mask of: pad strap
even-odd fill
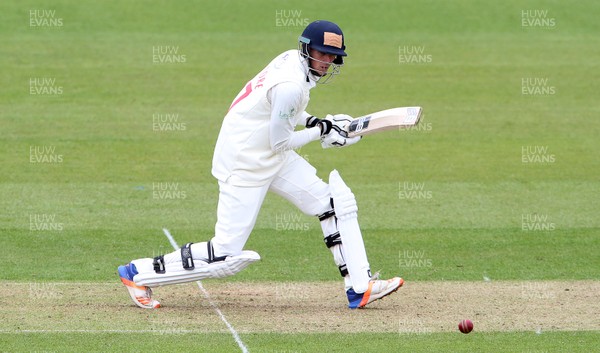
[[[195,268],[193,259],[191,251],[191,245],[194,244],[190,242],[181,247],[181,251],[182,265],[185,270],[192,270]]]
[[[214,253],[214,249],[210,241],[207,242],[207,243],[208,263],[212,263],[217,261],[221,261],[225,260],[226,256],[215,257]]]
[[[342,277],[344,277],[348,275],[349,273],[346,264],[342,264],[344,265],[338,266],[338,268]]]
[[[328,249],[336,245],[342,244],[341,237],[339,231],[325,237],[324,240],[325,243]]]
[[[333,198],[330,198],[330,204],[332,208],[332,209],[323,213],[319,215],[318,216],[319,220],[322,221],[323,221],[331,217],[335,216],[335,212],[333,204]]]
[[[155,272],[159,274],[163,274],[165,273],[165,269],[164,256],[162,255],[155,257],[153,261],[153,267]]]
[[[332,210],[327,211],[319,215],[318,216],[319,220],[322,221],[323,221],[331,217],[335,216],[335,212],[332,208]]]

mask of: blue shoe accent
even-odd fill
[[[364,293],[358,294],[352,289],[354,288],[350,288],[346,293],[348,298],[349,303],[348,307],[352,309],[356,309],[359,305],[362,300]]]
[[[118,267],[118,272],[120,276],[121,277],[133,282],[133,278],[138,272],[134,264],[131,263],[126,265],[122,265]]]

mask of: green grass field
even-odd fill
[[[298,151],[325,177],[337,168],[358,198],[360,221],[372,269],[387,277],[401,275],[408,283],[398,293],[367,310],[348,312],[343,291],[329,291],[341,282],[328,250],[323,246],[319,223],[272,194],[268,196],[247,247],[260,253],[263,261],[224,281],[207,281],[208,291],[250,352],[590,352],[600,339],[598,295],[600,286],[599,118],[600,3],[588,0],[572,3],[557,1],[339,1],[331,4],[302,1],[79,1],[9,1],[0,3],[0,71],[3,84],[0,93],[0,242],[2,265],[0,280],[0,352],[200,351],[205,352],[234,352],[242,350],[196,285],[155,291],[165,307],[151,313],[134,308],[117,278],[116,267],[135,258],[158,255],[173,250],[162,230],[167,227],[179,244],[210,239],[216,218],[217,184],[210,173],[212,153],[223,116],[239,89],[278,53],[295,47],[298,36],[310,21],[329,18],[344,29],[349,56],[339,78],[312,91],[308,112],[320,116],[331,113],[361,114],[397,106],[423,105],[425,113],[419,127],[369,136],[348,149],[324,150],[315,142]],[[457,300],[460,290],[442,285],[467,283],[477,289],[489,282],[497,286],[498,297],[471,292],[473,303]],[[454,327],[465,314],[475,321],[475,332],[464,336]],[[437,316],[433,306],[448,310]]]

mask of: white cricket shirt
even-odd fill
[[[295,131],[296,125],[304,125],[306,118],[310,116],[305,110],[309,100],[309,90],[315,86],[314,80],[307,80],[307,62],[301,59],[298,50],[289,50],[276,57],[264,69],[248,82],[234,100],[223,122],[217,141],[213,157],[212,175],[219,180],[238,186],[259,186],[268,183],[280,169],[291,150],[300,147],[309,142],[319,139],[321,130],[317,127]]]

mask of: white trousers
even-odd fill
[[[211,241],[212,248],[216,257],[241,255],[243,249],[253,229],[259,212],[267,192],[271,191],[285,198],[307,215],[317,216],[331,210],[329,185],[319,178],[316,174],[316,169],[291,150],[284,165],[278,174],[266,185],[257,187],[245,187],[235,186],[219,180],[220,191],[217,212],[217,222],[215,226],[215,234]],[[160,279],[161,275],[155,275],[153,261],[152,257],[132,261],[140,274],[152,274]],[[181,250],[176,250],[164,256],[165,266],[169,272],[174,268],[180,271],[181,265]],[[336,243],[329,246],[336,264],[341,272],[346,265],[342,243]],[[324,237],[339,234],[335,217],[330,217],[320,221]],[[206,242],[192,244],[191,251],[194,260],[206,261],[209,257]],[[353,286],[349,274],[344,274],[344,283],[346,291]],[[189,273],[181,270],[184,283]],[[178,280],[169,283],[182,283]]]
[[[271,191],[285,198],[306,214],[316,216],[330,209],[330,193],[328,185],[316,175],[316,169],[294,151],[290,151],[283,167],[271,181],[265,185],[257,187],[245,187],[235,186],[225,182],[219,181],[219,198],[217,212],[217,222],[215,226],[215,235],[211,242],[214,249],[215,256],[238,255],[240,254],[251,233],[267,192]]]

